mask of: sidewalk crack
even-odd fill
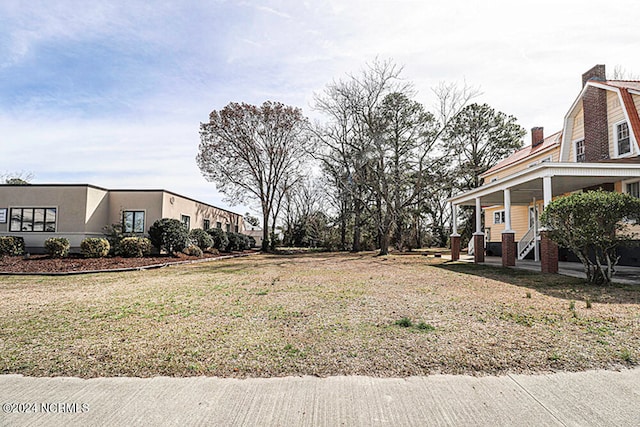
[[[558,421],[561,425],[567,427],[567,424],[566,424],[560,419],[548,408],[528,390],[522,385],[510,374],[506,375],[522,390],[536,402],[553,418]]]

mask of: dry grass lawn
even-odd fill
[[[343,375],[404,376],[440,373],[480,375],[632,366],[640,363],[640,287],[593,288],[576,279],[446,262],[422,256],[397,256],[377,257],[372,254],[309,254],[282,256],[263,255],[149,271],[68,277],[0,276],[0,372],[39,376],[187,376],[260,377],[294,375]]]

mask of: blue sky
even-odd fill
[[[506,113],[515,115],[523,127],[544,126],[547,135],[561,129],[563,116],[579,92],[581,74],[595,64],[604,62],[610,72],[617,65],[636,75],[640,75],[640,30],[632,17],[640,14],[640,2],[620,1],[608,6],[596,1],[482,1],[451,0],[445,2],[389,0],[261,1],[28,1],[1,0],[0,5],[0,171],[33,171],[36,183],[88,183],[111,188],[163,188],[243,213],[246,208],[229,206],[211,183],[204,181],[195,163],[199,140],[199,122],[207,120],[209,112],[233,101],[258,104],[270,99],[301,107],[309,117],[321,118],[310,108],[314,92],[321,92],[327,83],[358,71],[377,56],[404,65],[403,77],[416,83],[417,99],[428,107],[435,103],[430,89],[442,81],[478,85],[483,93],[476,101],[485,102]]]

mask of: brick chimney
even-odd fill
[[[543,127],[535,127],[531,129],[531,135],[532,147],[534,148],[538,146],[543,143],[544,139],[544,136]]]
[[[585,161],[589,162],[593,162],[610,158],[609,157],[608,124],[607,115],[607,95],[604,89],[593,87],[588,87],[584,93],[582,100],[583,105],[584,119]],[[605,65],[600,64],[595,66],[582,75],[582,83],[584,87],[588,81],[606,81],[606,74]]]

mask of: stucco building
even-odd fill
[[[166,190],[113,190],[86,184],[36,184],[32,185],[0,185],[0,234],[24,237],[26,250],[35,253],[43,251],[45,240],[50,237],[64,237],[70,240],[72,250],[77,250],[85,237],[104,237],[104,227],[113,224],[122,224],[124,232],[144,235],[155,221],[162,218],[174,218],[183,222],[189,229],[198,228],[206,229],[216,227],[228,232],[244,232],[243,216]]]

